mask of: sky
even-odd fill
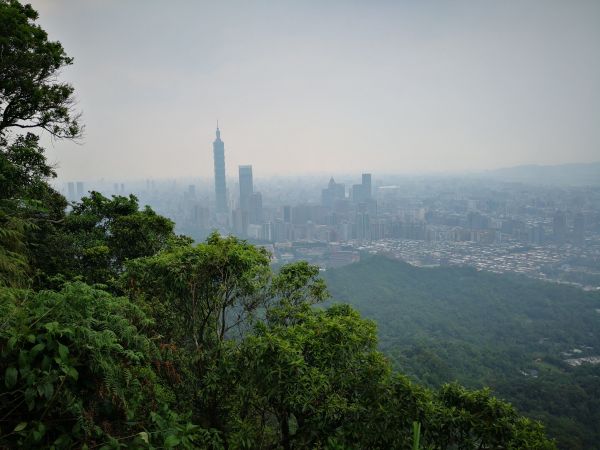
[[[32,0],[40,15],[38,23],[74,57],[74,65],[63,70],[61,77],[74,85],[85,128],[85,136],[79,143],[45,140],[49,160],[57,164],[61,180],[188,177],[213,178],[212,144],[218,119],[224,141],[228,176],[236,175],[238,165],[253,164],[254,177],[311,173],[415,173],[473,171],[525,164],[554,164],[600,161],[600,2],[596,0],[555,1],[551,0],[460,1],[401,0],[389,1],[317,0],[278,1]]]

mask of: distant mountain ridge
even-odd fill
[[[556,165],[522,165],[486,171],[479,174],[484,177],[490,177],[498,180],[510,182],[516,182],[528,184],[572,186],[600,185],[600,162],[593,163],[579,163]]]

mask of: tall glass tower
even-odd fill
[[[213,143],[215,188],[216,204],[216,213],[228,213],[226,187],[225,167],[224,144],[220,137],[220,131],[217,122],[216,139]]]
[[[239,167],[239,176],[240,198],[240,207],[243,211],[250,212],[251,206],[251,200],[253,193],[253,184],[252,165],[243,165]]]
[[[365,200],[371,199],[372,195],[372,191],[371,174],[369,173],[363,173],[362,176],[362,193],[364,197]]]

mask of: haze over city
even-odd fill
[[[77,87],[77,97],[87,131],[79,146],[71,142],[46,142],[50,161],[58,162],[60,179],[133,178],[195,176],[211,179],[213,167],[211,143],[218,118],[226,144],[228,176],[235,176],[237,165],[253,164],[256,176],[319,173],[391,173],[472,171],[524,164],[554,164],[598,161],[600,138],[600,54],[596,48],[600,38],[600,3],[594,1],[464,2],[134,2],[53,0],[33,0],[52,39],[60,40],[76,62],[60,75]]]

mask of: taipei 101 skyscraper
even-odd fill
[[[225,167],[224,144],[220,137],[220,132],[217,121],[216,138],[213,144],[214,162],[215,196],[216,194],[216,213],[228,213],[226,187]]]

